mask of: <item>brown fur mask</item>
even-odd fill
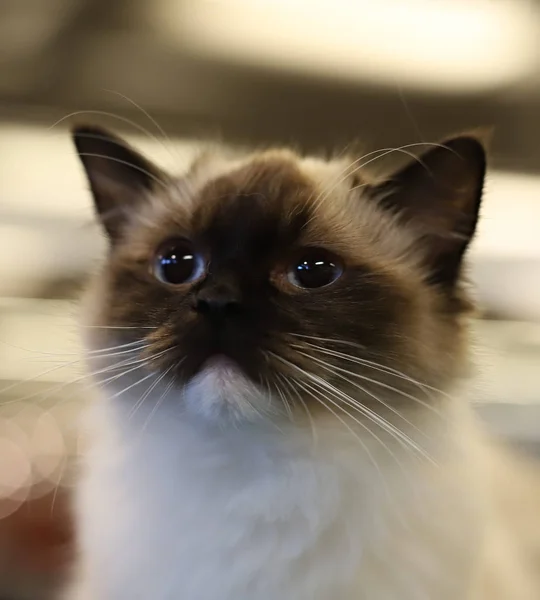
[[[474,136],[461,136],[431,147],[424,155],[382,182],[372,182],[362,170],[362,161],[323,161],[299,156],[287,151],[271,151],[233,158],[204,154],[179,178],[166,174],[117,138],[95,127],[75,128],[74,140],[89,180],[98,215],[110,239],[109,255],[95,288],[90,346],[95,350],[125,344],[125,355],[108,362],[118,369],[142,361],[150,385],[158,375],[174,389],[188,389],[214,364],[227,365],[252,393],[261,393],[276,414],[290,414],[307,403],[322,408],[321,396],[341,405],[350,393],[363,404],[380,410],[379,396],[399,407],[418,394],[419,386],[445,388],[462,373],[465,360],[462,317],[468,307],[461,284],[462,259],[475,230],[485,174],[485,157],[482,145]],[[227,377],[213,381],[223,383],[223,402],[234,406],[235,416],[248,416],[227,390]]]

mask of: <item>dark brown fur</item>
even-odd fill
[[[277,382],[282,374],[302,379],[298,366],[346,389],[348,382],[336,367],[375,379],[378,383],[362,382],[367,390],[365,401],[368,405],[383,383],[413,393],[416,384],[353,362],[354,357],[369,360],[427,384],[443,387],[462,372],[464,363],[463,316],[467,306],[459,279],[462,256],[474,232],[481,193],[484,170],[482,150],[474,140],[462,137],[456,148],[466,154],[462,164],[449,158],[431,153],[425,159],[434,173],[430,174],[417,165],[409,166],[389,183],[352,190],[359,175],[345,177],[339,188],[333,192],[340,170],[320,178],[295,155],[277,152],[261,154],[204,176],[205,164],[197,163],[197,175],[192,172],[175,181],[139,158],[133,159],[138,177],[131,179],[125,169],[116,176],[114,164],[102,159],[99,166],[84,157],[85,136],[92,135],[92,143],[107,137],[107,145],[86,154],[102,154],[120,146],[123,160],[132,152],[117,139],[86,129],[75,134],[101,214],[115,211],[114,227],[107,227],[112,243],[97,299],[95,325],[138,328],[114,332],[115,341],[145,338],[152,344],[146,352],[149,356],[167,348],[173,349],[156,362],[161,370],[170,368],[178,383],[185,383],[215,354],[225,354],[239,364],[246,374],[258,384]],[[174,286],[158,281],[152,272],[153,261],[164,240],[186,236],[208,260],[208,274],[198,282]],[[303,247],[325,247],[343,261],[344,275],[331,286],[313,290],[295,288],[284,275]],[[235,295],[240,309],[218,325],[193,309],[199,294],[216,292]],[[310,343],[332,352],[348,353],[352,358],[320,353]],[[140,165],[152,175],[141,181]]]

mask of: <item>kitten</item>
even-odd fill
[[[484,147],[474,136],[460,136],[436,146],[382,182],[372,181],[362,167],[367,160],[328,162],[279,150],[244,156],[203,155],[178,179],[162,171],[119,139],[96,127],[75,128],[74,140],[89,181],[98,215],[111,244],[107,259],[89,297],[85,341],[100,400],[95,407],[95,437],[77,497],[81,570],[67,598],[81,600],[531,600],[540,598],[540,520],[530,521],[540,495],[523,467],[493,449],[476,424],[460,384],[467,374],[467,317],[470,307],[461,277],[463,259],[477,224],[486,166]]]

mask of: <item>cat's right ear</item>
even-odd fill
[[[108,236],[114,242],[118,237],[132,209],[157,187],[166,185],[167,177],[162,171],[132,148],[123,140],[101,128],[93,126],[77,126],[72,131],[73,140],[86,173],[94,199],[96,212]]]

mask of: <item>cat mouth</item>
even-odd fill
[[[220,353],[218,353],[211,356],[205,361],[202,364],[199,369],[199,372],[208,371],[212,371],[225,374],[228,373],[243,372],[243,370],[239,363],[227,355]]]
[[[249,379],[255,382],[258,378],[258,371],[255,369],[249,369],[247,365],[242,361],[236,359],[229,355],[222,352],[217,352],[204,356],[200,356],[195,360],[187,360],[182,363],[181,368],[183,377],[186,382],[203,377],[208,376],[218,379],[223,382],[227,380],[245,379]]]
[[[227,356],[222,354],[216,354],[207,359],[193,375],[191,378],[191,383],[204,383],[210,393],[215,394],[221,394],[234,393],[238,391],[238,386],[243,387],[249,384],[252,385],[255,383],[245,370],[241,366],[238,362]]]
[[[245,347],[237,348],[226,347],[222,344],[209,344],[210,347],[200,344],[190,344],[190,352],[185,354],[179,369],[186,380],[193,379],[203,373],[219,373],[225,376],[241,375],[255,383],[259,383],[261,379],[261,372],[264,368],[264,362],[259,352],[253,348],[249,350]]]
[[[193,414],[223,423],[231,419],[235,421],[254,418],[260,419],[268,405],[269,400],[260,384],[246,373],[240,364],[226,355],[216,354],[205,359],[198,370],[187,379],[183,388],[183,399],[186,409]]]

